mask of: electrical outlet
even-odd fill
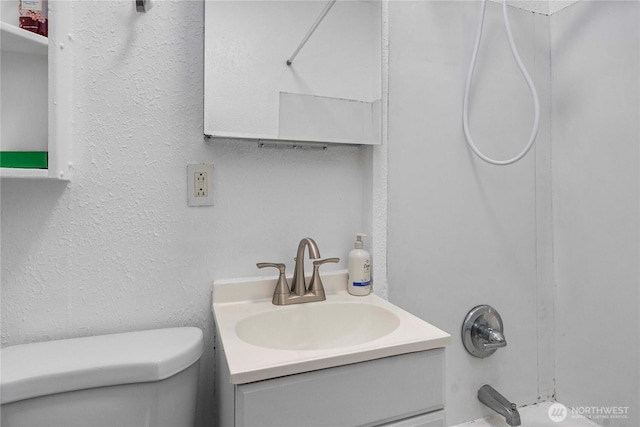
[[[207,172],[196,172],[194,175],[194,197],[208,197]]]
[[[187,167],[187,176],[188,206],[209,206],[213,205],[213,199],[212,195],[213,187],[213,164],[189,164]]]

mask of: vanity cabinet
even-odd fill
[[[219,342],[216,351],[216,402],[217,426],[224,427],[276,426],[280,427],[327,426],[445,427],[444,397],[444,348],[415,352],[245,384],[231,384],[224,350]]]
[[[0,74],[1,94],[0,137],[2,144],[0,155],[0,175],[4,178],[49,178],[67,180],[69,176],[71,129],[71,82],[72,36],[69,31],[71,19],[71,2],[60,0],[49,0],[49,38],[18,28],[18,0],[1,1],[0,41],[1,47]]]

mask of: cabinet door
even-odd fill
[[[252,1],[205,1],[205,66],[204,133],[215,138],[231,138],[329,143],[380,144],[382,126],[382,3],[376,0],[358,1],[340,1],[330,10],[291,64],[286,64],[325,7],[326,1],[290,1],[286,0]]]
[[[407,354],[247,384],[236,386],[236,427],[254,426],[258,427],[341,426],[372,426],[438,410],[444,408],[444,349],[438,349]]]

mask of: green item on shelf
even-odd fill
[[[48,152],[44,151],[0,151],[0,167],[5,168],[17,168],[40,169],[48,169]]]

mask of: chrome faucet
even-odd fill
[[[305,281],[304,266],[304,256],[305,248],[308,247],[309,251],[309,256],[312,260],[320,258],[319,250],[314,240],[310,238],[304,238],[299,242],[291,289],[289,287],[286,277],[285,268],[285,264],[279,263],[258,263],[257,268],[274,267],[279,269],[279,277],[273,294],[272,303],[275,305],[286,305],[318,301],[322,301],[326,299],[324,288],[319,273],[320,266],[325,263],[335,263],[339,262],[339,258],[331,258],[313,261],[314,270],[308,288]]]
[[[478,398],[482,403],[490,408],[504,417],[507,424],[511,426],[519,426],[521,422],[520,416],[515,403],[510,402],[492,387],[490,385],[484,384],[478,391]]]
[[[316,259],[320,258],[320,254],[317,245],[313,239],[307,237],[301,240],[299,243],[295,260],[294,274],[291,289],[292,293],[299,296],[303,296],[306,292],[306,288],[304,270],[304,255],[305,247],[308,247],[309,251],[309,259]]]

